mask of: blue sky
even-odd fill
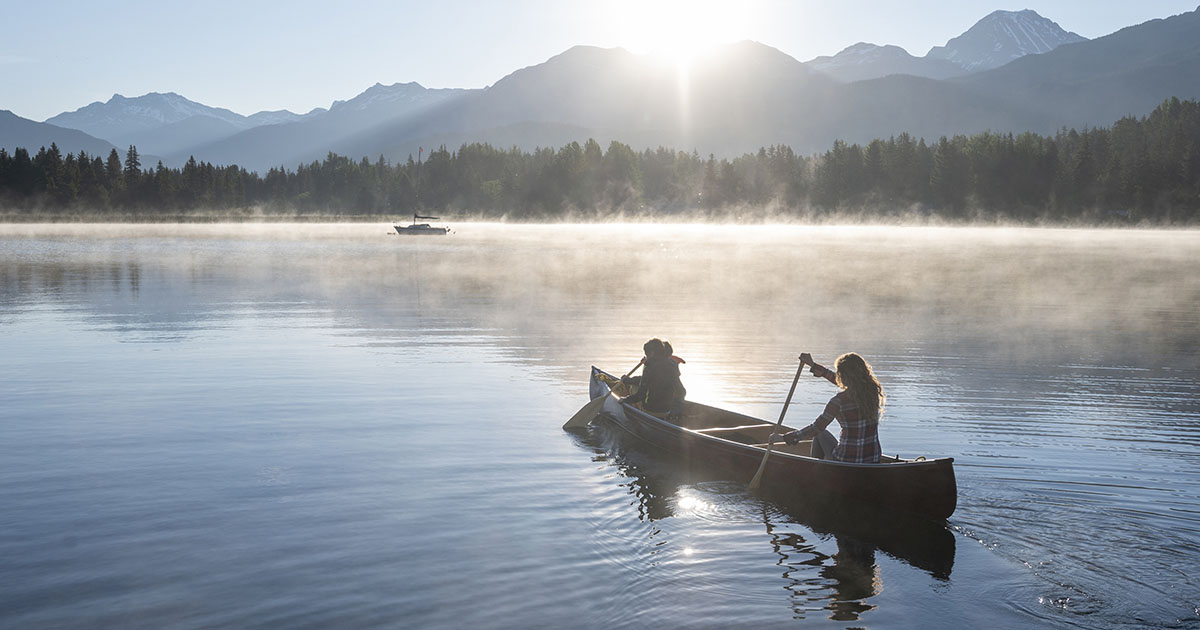
[[[0,108],[37,121],[120,93],[126,96],[172,91],[211,106],[224,107],[245,115],[264,110],[288,109],[300,113],[352,97],[374,84],[416,81],[427,87],[483,87],[522,67],[538,64],[576,44],[626,48],[638,52],[679,52],[716,43],[749,39],[771,45],[802,61],[832,54],[858,41],[900,45],[917,56],[959,34],[991,11],[1029,8],[1087,38],[1099,37],[1131,25],[1196,9],[1198,0],[1029,0],[1023,5],[1004,5],[998,0],[913,0],[909,2],[741,0],[556,0],[469,1],[300,0],[284,3],[251,0],[191,2],[133,0],[106,2],[0,0]]]

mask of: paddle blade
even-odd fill
[[[766,452],[755,475],[748,485],[750,490],[755,490],[759,488],[761,481],[767,462],[772,450],[773,444],[768,444]]]
[[[588,424],[599,415],[608,396],[604,395],[596,398],[585,405],[562,426],[564,430],[586,426]]]

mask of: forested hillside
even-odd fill
[[[107,156],[61,153],[54,145],[31,154],[26,149],[0,150],[0,206],[11,220],[71,217],[86,213],[134,215],[147,221],[200,211],[334,217],[438,212],[468,217],[520,220],[601,219],[615,215],[666,218],[689,216],[763,216],[817,219],[824,215],[853,214],[865,218],[917,214],[956,220],[1067,220],[1195,223],[1200,217],[1200,102],[1170,99],[1144,118],[1124,118],[1107,128],[1063,130],[1052,136],[985,133],[927,141],[904,134],[862,145],[837,142],[821,155],[802,156],[786,146],[770,146],[728,161],[662,148],[637,152],[617,141],[604,148],[593,140],[530,152],[469,143],[452,152],[443,146],[420,159],[394,164],[381,158],[357,160],[333,154],[293,170],[271,169],[263,176],[232,165],[222,166],[191,160],[182,168],[144,167],[134,146],[122,158],[114,149]]]

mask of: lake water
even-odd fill
[[[383,225],[0,226],[0,627],[13,628],[466,628],[990,627],[1200,628],[1200,232],[862,227],[606,225],[531,226],[464,224],[448,237],[399,237]],[[958,512],[915,540],[893,538],[884,522],[867,534],[807,508],[773,503],[718,473],[695,478],[617,438],[603,425],[569,434],[560,425],[586,402],[589,365],[627,372],[649,336],[668,337],[681,357],[689,398],[774,420],[803,350],[828,365],[838,353],[856,350],[872,361],[890,398],[880,436],[886,454],[954,456],[959,486]],[[794,427],[811,421],[835,390],[821,379],[803,378],[787,415]]]

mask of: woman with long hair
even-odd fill
[[[882,451],[878,437],[878,424],[885,405],[886,398],[870,364],[861,356],[851,352],[837,357],[833,371],[815,363],[810,353],[801,353],[800,361],[810,366],[811,373],[817,377],[824,377],[842,390],[829,401],[821,415],[810,425],[782,436],[791,445],[803,440],[812,439],[812,457],[859,463],[878,463]],[[841,427],[841,437],[837,440],[825,429],[835,419]],[[773,435],[772,442],[780,437]]]

